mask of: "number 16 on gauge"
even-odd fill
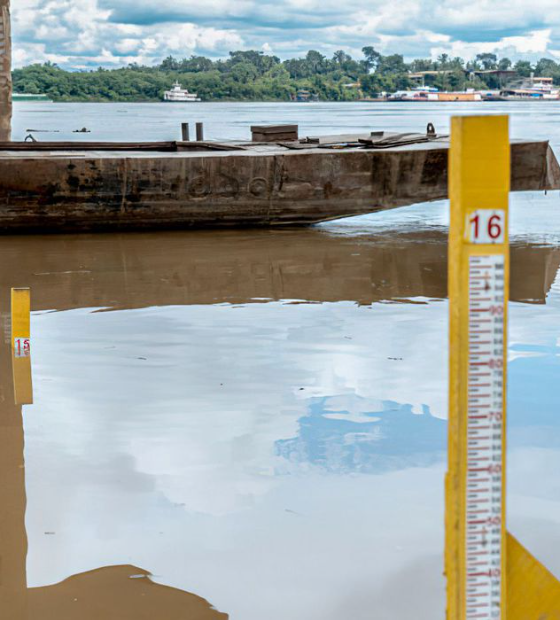
[[[504,243],[505,237],[505,214],[504,210],[479,209],[467,213],[466,217],[465,234],[467,243],[482,244],[500,244]]]

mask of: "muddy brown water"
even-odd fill
[[[374,607],[379,618],[404,617],[419,606],[425,617],[442,617],[444,584],[441,575],[446,399],[446,228],[421,222],[373,228],[360,220],[309,230],[2,238],[0,271],[2,326],[0,517],[0,616],[16,620],[92,618],[312,618],[369,617]],[[558,425],[549,410],[550,375],[557,367],[558,354],[546,338],[558,332],[558,274],[560,245],[514,236],[512,246],[511,438],[513,467],[529,457],[537,483],[528,485],[537,502],[558,502],[549,489],[538,497],[543,471],[557,460]],[[9,287],[31,286],[34,405],[14,406],[7,332]],[[521,413],[531,381],[545,410]],[[534,515],[517,514],[521,529],[530,532],[541,515],[533,504]],[[396,596],[407,586],[411,596]]]
[[[13,620],[214,620],[335,620],[444,619],[445,600],[442,570],[447,384],[446,202],[297,230],[0,238],[0,619]],[[556,574],[560,577],[560,395],[560,209],[558,193],[512,197],[512,270],[509,349],[508,528]],[[32,359],[34,404],[15,406],[9,345],[9,287],[32,287]]]

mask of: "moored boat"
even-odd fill
[[[164,101],[169,102],[183,103],[186,102],[200,102],[201,100],[196,93],[190,93],[187,89],[183,89],[180,83],[177,80],[170,90],[164,92]]]
[[[112,143],[0,143],[0,232],[47,232],[205,227],[302,225],[447,198],[448,137],[437,136],[431,127],[428,134],[398,134],[381,132],[269,142],[175,142],[118,144]],[[547,140],[514,140],[512,144],[512,191],[560,189],[560,168]]]
[[[530,76],[532,77],[512,82],[506,87],[497,92],[490,92],[482,94],[485,101],[556,101],[560,100],[560,89],[554,85],[553,78]]]
[[[15,102],[37,102],[52,103],[52,101],[46,94],[34,93],[12,93],[12,100]]]
[[[482,101],[482,97],[480,93],[473,90],[459,91],[440,91],[436,88],[432,87],[417,87],[411,90],[397,91],[388,97],[388,101],[417,102],[433,102]]]

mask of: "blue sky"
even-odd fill
[[[198,54],[214,57],[225,57],[233,49],[256,49],[285,58],[301,55],[309,49],[317,49],[328,55],[341,48],[359,58],[362,46],[371,45],[383,53],[401,53],[407,58],[436,56],[442,52],[469,58],[483,50],[516,59],[520,57],[535,59],[545,56],[560,60],[560,1],[554,0],[364,0],[12,0],[14,48],[14,62],[16,66],[49,60],[67,68],[112,67],[125,65],[131,62],[154,64],[170,54],[180,58]]]

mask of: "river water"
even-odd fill
[[[438,202],[296,230],[6,237],[0,239],[1,325],[0,430],[0,617],[12,620],[129,619],[335,620],[444,619],[446,586],[442,574],[447,388],[447,295],[446,268],[448,203]],[[508,528],[555,574],[560,577],[560,391],[560,196],[554,193],[512,195],[512,272],[509,356]],[[445,132],[451,113],[511,112],[514,136],[549,138],[560,155],[560,105],[553,103],[513,104],[370,104],[21,104],[15,106],[15,138],[23,138],[29,128],[60,132],[35,135],[41,139],[72,139],[72,130],[87,126],[89,140],[178,139],[180,121],[204,121],[208,138],[245,138],[251,124],[299,122],[301,134],[374,130],[423,130],[429,121]],[[9,287],[31,286],[34,405],[14,406],[8,342]]]

